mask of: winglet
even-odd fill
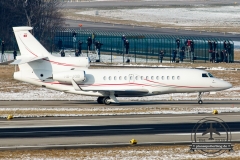
[[[82,91],[81,87],[78,85],[77,84],[74,79],[70,80],[72,81],[72,84],[75,90],[78,91]]]

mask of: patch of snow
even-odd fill
[[[117,19],[120,20],[130,20],[144,22],[150,22],[168,24],[176,25],[181,26],[206,26],[204,25],[211,26],[239,26],[240,13],[240,5],[234,6],[228,6],[218,7],[220,6],[212,7],[197,7],[191,8],[193,7],[183,8],[157,8],[135,9],[123,9],[103,10],[99,10],[99,16]],[[90,15],[95,16],[95,10],[89,10],[87,11],[77,12],[77,14]]]

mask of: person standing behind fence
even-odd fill
[[[224,51],[225,50],[227,49],[227,44],[226,39],[223,44]]]
[[[99,57],[98,63],[99,61],[100,63],[100,51],[101,47],[103,44],[98,41],[96,41],[95,44],[96,50]]]
[[[213,51],[216,51],[217,46],[217,42],[215,40],[213,43]]]
[[[226,48],[227,46],[227,51],[229,55],[231,52],[231,45],[229,41],[228,41],[227,45]]]
[[[14,60],[16,60],[17,52],[18,51],[14,50],[13,53]]]
[[[87,42],[87,47],[88,53],[91,49],[92,41],[92,38],[90,37],[88,37]]]
[[[126,55],[130,54],[129,53],[129,45],[130,45],[128,40],[125,41]],[[126,62],[129,63],[130,61],[129,56]]]
[[[191,40],[189,38],[187,42],[188,51],[191,52]]]
[[[159,53],[160,62],[161,64],[164,56],[164,51],[162,49]]]
[[[175,62],[176,62],[176,58],[177,52],[178,51],[174,50],[172,52],[172,63]]]
[[[126,54],[129,54],[129,45],[130,45],[128,40],[125,41]]]
[[[209,47],[209,52],[210,54],[213,49],[213,46],[211,41],[209,39],[208,43]]]
[[[191,39],[190,44],[191,52],[194,52],[194,41],[192,40]]]

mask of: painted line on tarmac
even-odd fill
[[[82,132],[86,131],[84,132],[93,131],[129,131],[144,130],[150,130],[154,128],[136,128],[134,129],[108,129],[92,130],[72,130],[56,131],[39,131],[23,132],[1,132],[0,134],[3,133],[8,134],[12,133],[17,134],[25,133],[23,134],[28,133],[59,133],[64,132],[62,133],[71,132]]]

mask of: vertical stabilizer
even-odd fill
[[[52,55],[39,43],[39,41],[28,31],[34,29],[31,27],[13,27],[13,29],[18,45],[20,50],[21,56],[26,57],[48,57]]]

